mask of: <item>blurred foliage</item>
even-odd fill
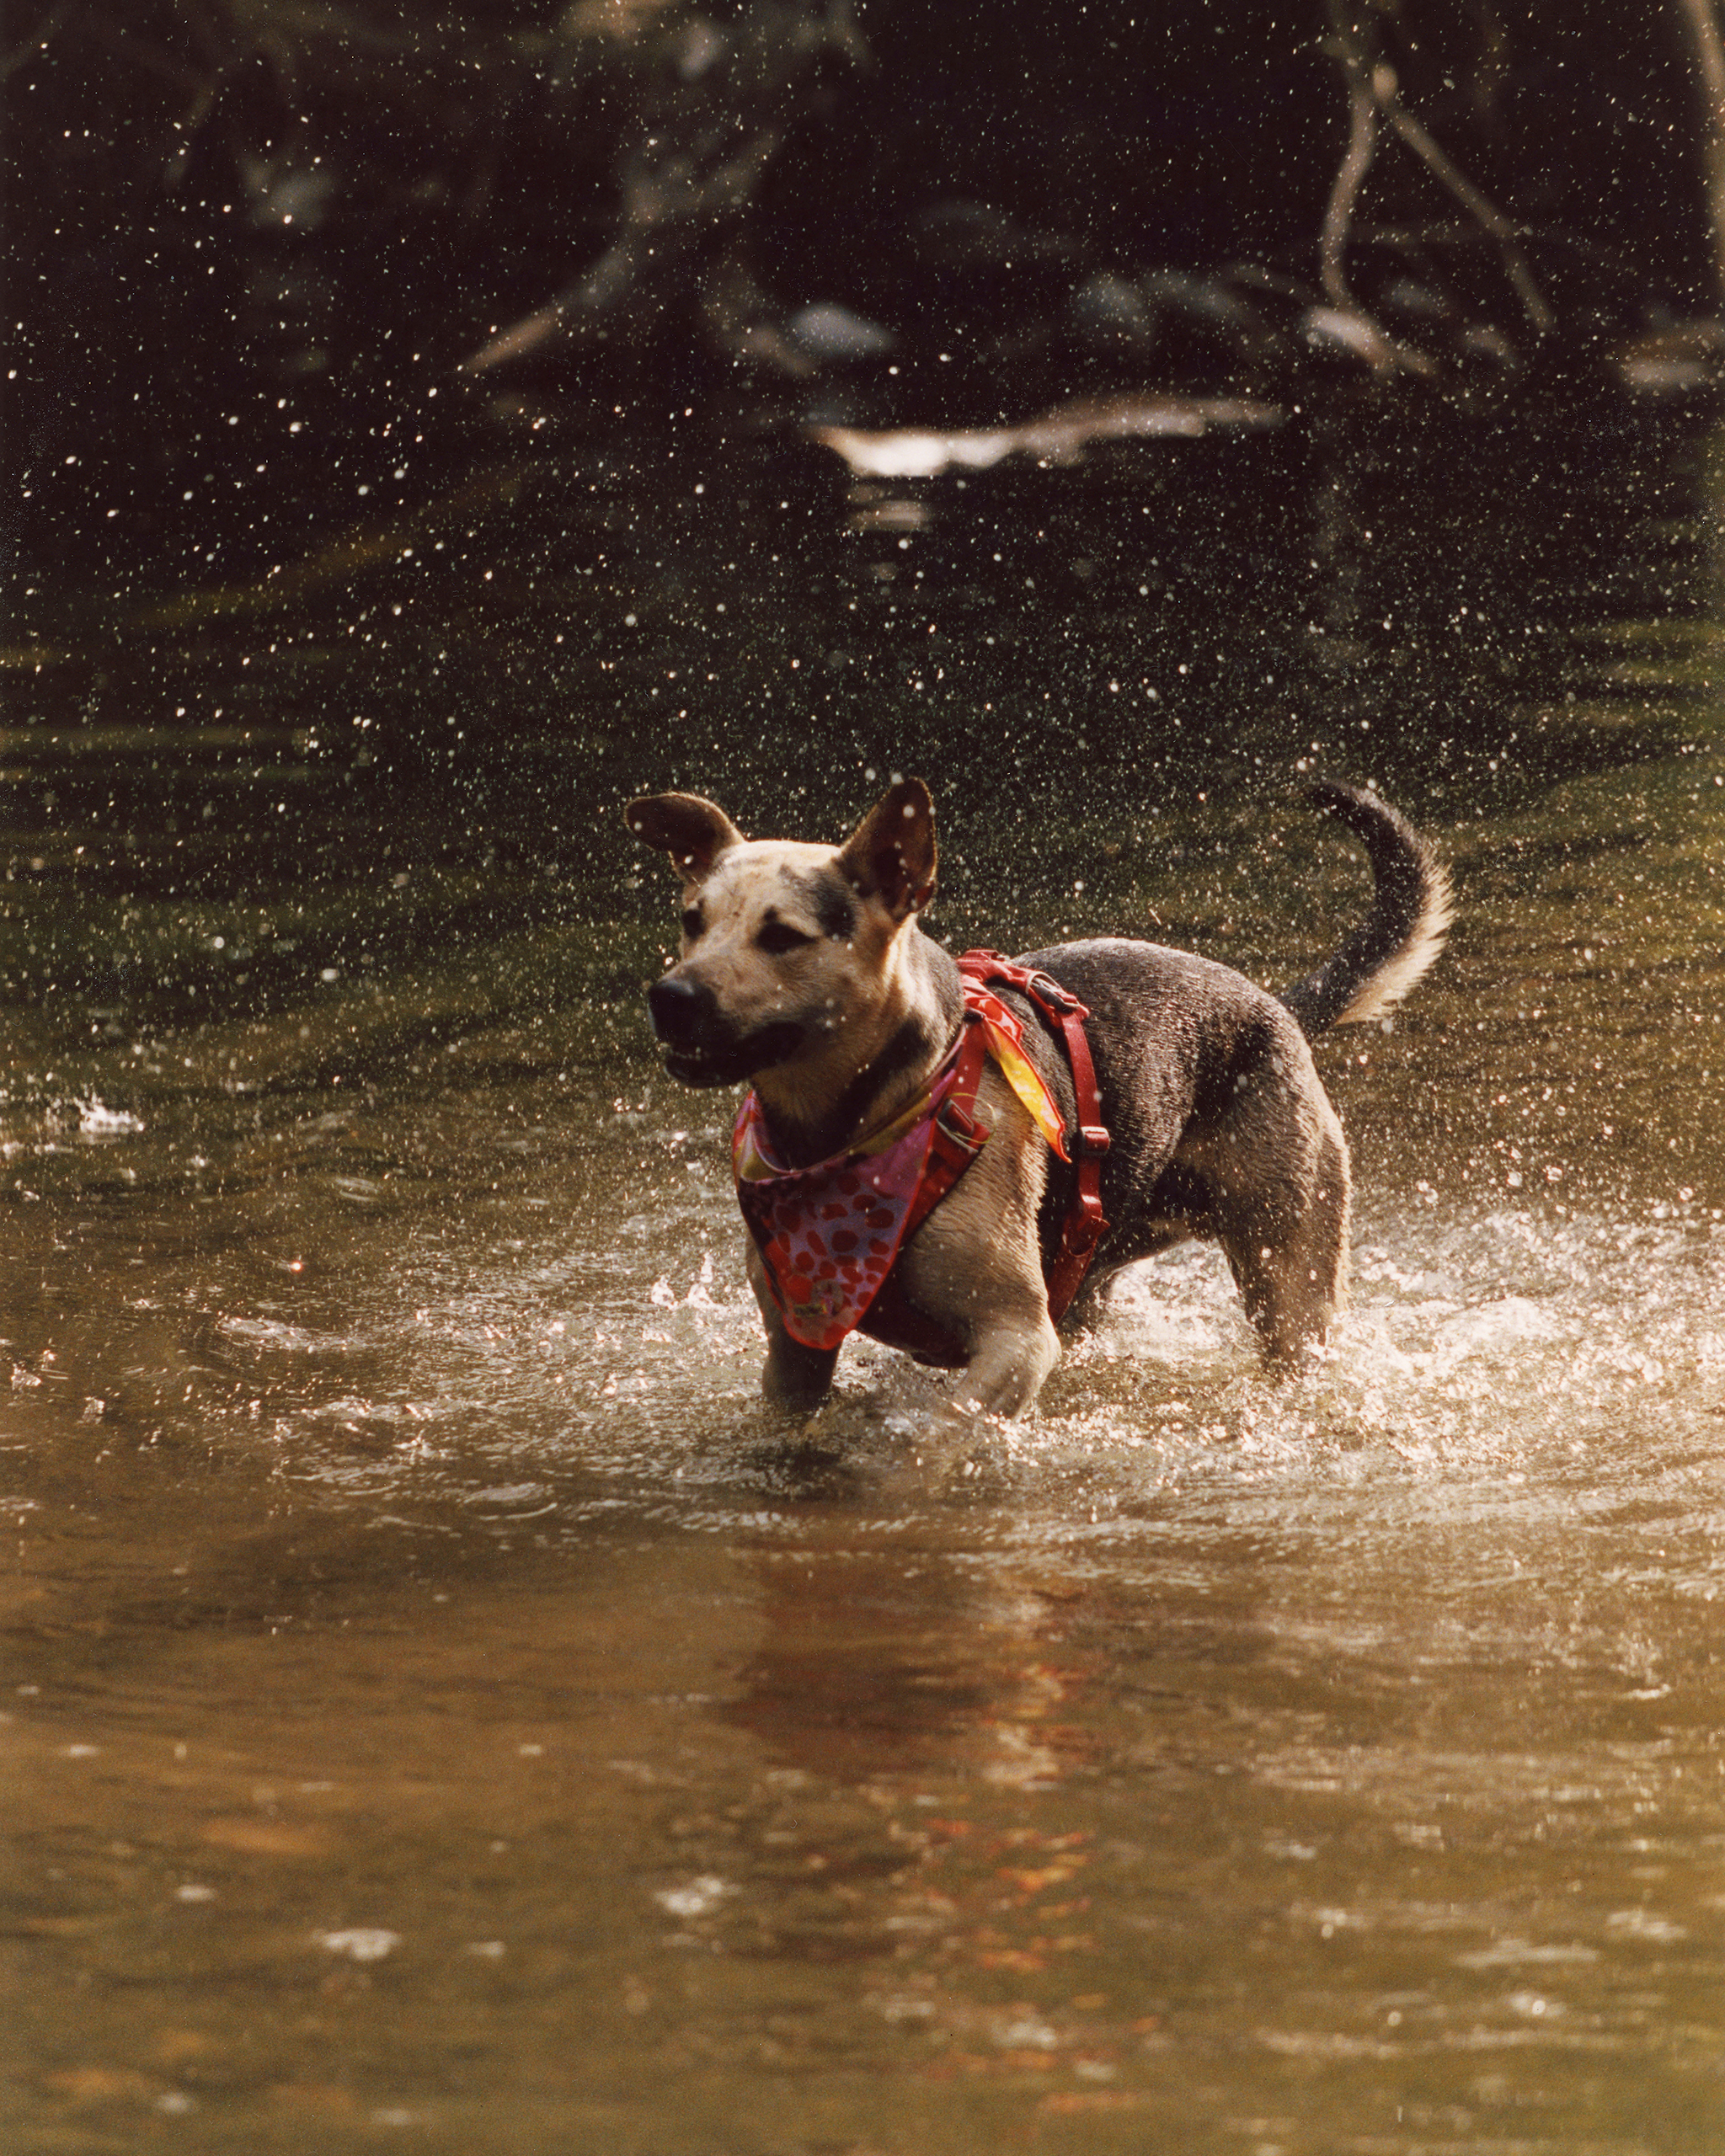
[[[14,9],[3,61],[13,360],[3,385],[16,568],[91,557],[99,525],[138,551],[211,474],[213,430],[233,426],[237,488],[259,414],[279,410],[296,437],[411,435],[440,485],[473,470],[486,430],[544,408],[595,417],[734,392],[753,414],[884,421],[1028,412],[1066,391],[1121,384],[1274,386],[1301,371],[1345,383],[1562,371],[1648,336],[1677,340],[1632,360],[1650,382],[1712,377],[1717,343],[1679,320],[1712,304],[1701,35],[1716,29],[1711,0],[1626,10],[1611,0],[1192,0],[927,8],[903,0],[477,0],[445,9],[390,0],[42,0],[33,22]]]

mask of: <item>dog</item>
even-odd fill
[[[1306,791],[1365,846],[1375,885],[1370,915],[1322,966],[1276,997],[1220,963],[1147,942],[1112,937],[1063,944],[1016,962],[1081,1004],[1100,1110],[1100,1200],[1107,1224],[1065,1327],[1082,1328],[1118,1269],[1190,1237],[1220,1242],[1270,1365],[1294,1371],[1322,1349],[1347,1291],[1351,1182],[1347,1140],[1313,1064],[1308,1041],[1332,1025],[1381,1019],[1439,957],[1453,910],[1449,878],[1424,839],[1375,792],[1325,780]],[[783,1187],[835,1173],[851,1187],[870,1147],[937,1092],[967,1017],[964,976],[918,921],[935,891],[937,857],[932,799],[921,779],[897,780],[841,846],[747,839],[711,801],[678,792],[634,799],[624,816],[636,838],[668,854],[681,880],[681,956],[649,990],[648,1011],[670,1075],[695,1087],[750,1083],[744,1115]],[[969,1115],[975,1157],[925,1218],[900,1214],[888,1296],[834,1321],[964,1369],[956,1404],[1010,1419],[1029,1409],[1060,1355],[1048,1280],[1080,1168],[1005,1052],[984,1061]],[[748,1267],[768,1339],[762,1388],[770,1403],[804,1413],[827,1394],[842,1341],[798,1319],[740,1179],[752,1228]],[[1070,1132],[1081,1106],[1068,1056],[1029,998],[1002,986],[999,1000],[1020,1022],[1020,1048]]]

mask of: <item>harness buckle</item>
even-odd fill
[[[1098,1208],[1093,1212],[1071,1215],[1063,1225],[1060,1248],[1063,1256],[1068,1258],[1082,1258],[1087,1262],[1109,1225]]]
[[[951,1136],[969,1147],[981,1128],[976,1119],[954,1099],[948,1096],[939,1106],[935,1117],[936,1123]]]
[[[1023,990],[1045,1006],[1061,1015],[1081,1011],[1085,1009],[1080,1000],[1046,973],[1040,970],[1026,974]]]
[[[1109,1151],[1111,1145],[1111,1134],[1104,1126],[1080,1124],[1076,1132],[1079,1149],[1085,1156],[1098,1158]]]

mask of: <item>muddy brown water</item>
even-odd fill
[[[1133,445],[1072,468],[862,487],[782,444],[598,444],[312,563],[291,590],[25,592],[8,664],[0,1302],[8,2148],[32,2151],[626,2150],[644,2156],[914,2156],[988,2151],[1712,2152],[1725,2144],[1725,1752],[1719,1649],[1725,1454],[1721,476],[1704,424],[1586,414],[1472,419],[1438,439],[1289,426],[1248,443]],[[638,997],[669,945],[670,894],[615,816],[629,789],[670,782],[719,794],[750,830],[838,836],[895,767],[932,777],[946,841],[937,933],[1018,948],[1103,927],[1153,933],[1285,982],[1362,904],[1361,864],[1289,793],[1301,765],[1370,774],[1443,843],[1463,901],[1450,953],[1391,1032],[1334,1035],[1321,1058],[1356,1149],[1355,1302],[1327,1364],[1292,1385],[1265,1380],[1215,1253],[1188,1249],[1135,1271],[1024,1425],[947,1432],[932,1378],[865,1346],[806,1429],[767,1421],[724,1154],[732,1097],[681,1091],[655,1070]]]

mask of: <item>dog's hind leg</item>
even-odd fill
[[[1060,1331],[1070,1339],[1095,1331],[1105,1316],[1110,1288],[1118,1275],[1117,1271],[1092,1269],[1084,1278],[1060,1321]]]
[[[1311,1352],[1323,1346],[1331,1324],[1345,1301],[1349,1234],[1349,1186],[1346,1147],[1338,1130],[1322,1134],[1300,1203],[1274,1218],[1254,1208],[1253,1217],[1226,1220],[1220,1228],[1222,1246],[1268,1362],[1283,1369],[1296,1369]]]

